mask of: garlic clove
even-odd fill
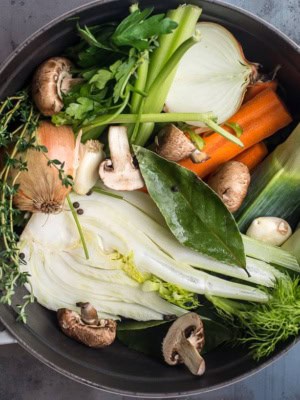
[[[246,235],[254,239],[256,239],[275,246],[280,246],[291,236],[292,232],[290,225],[284,220],[280,218],[276,217],[260,217],[253,220],[246,233]]]

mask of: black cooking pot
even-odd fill
[[[250,375],[264,367],[284,353],[293,345],[291,341],[282,345],[270,358],[258,363],[251,360],[247,355],[247,349],[221,347],[206,355],[207,371],[203,377],[194,377],[183,368],[173,368],[130,350],[118,343],[108,348],[101,350],[90,349],[64,336],[58,328],[55,314],[34,303],[28,310],[28,321],[27,325],[16,322],[16,314],[13,308],[4,305],[0,305],[0,319],[7,328],[18,340],[21,345],[37,358],[49,366],[75,380],[107,391],[139,397],[169,397],[206,392],[229,384]],[[282,67],[278,74],[284,96],[290,110],[295,115],[300,103],[300,63],[300,54],[299,47],[276,29],[255,17],[237,8],[214,1],[195,0],[194,3],[204,8],[201,19],[220,23],[232,31],[242,44],[247,58],[262,64],[266,70],[271,70],[279,63]],[[48,57],[58,55],[69,45],[76,41],[74,30],[75,22],[68,19],[73,16],[79,16],[82,23],[90,25],[104,21],[117,19],[127,15],[130,0],[100,0],[79,8],[53,21],[41,29],[20,46],[15,51],[0,70],[0,99],[24,87],[36,66]],[[166,0],[162,1],[140,0],[141,8],[154,4],[157,10],[173,8],[182,2],[175,0]],[[14,305],[21,301],[23,290],[18,290]]]

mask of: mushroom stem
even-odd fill
[[[61,93],[66,94],[70,91],[72,87],[84,81],[82,78],[72,78],[72,76],[68,73],[65,74],[65,75],[61,77],[59,83],[58,81],[57,90],[58,94],[61,99],[62,99],[62,97]]]
[[[204,374],[205,370],[205,361],[193,344],[187,339],[184,337],[180,344],[180,345],[177,351],[183,362],[185,364],[192,374],[200,376]]]
[[[88,325],[98,325],[99,321],[97,312],[95,308],[88,302],[80,302],[76,303],[76,306],[81,308],[81,318],[84,323]]]
[[[131,158],[132,158],[130,150],[126,127],[120,126],[113,126],[110,127],[108,139],[109,143],[110,152],[113,168],[115,172],[123,171],[125,166],[129,163],[131,163]]]
[[[134,163],[130,150],[126,127],[122,126],[111,126],[109,129],[108,138],[111,158],[102,162],[100,165],[99,172],[100,177],[105,185],[106,186],[112,189],[119,190],[134,190],[144,187],[144,182],[139,170]]]

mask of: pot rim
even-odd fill
[[[76,7],[71,10],[64,13],[57,17],[56,17],[49,22],[38,29],[30,35],[15,48],[11,53],[0,65],[0,76],[2,72],[10,63],[21,50],[28,45],[45,31],[49,29],[55,25],[72,16],[78,13],[86,10],[94,6],[104,3],[114,2],[114,0],[94,0],[81,6]],[[267,28],[272,31],[290,45],[295,50],[300,53],[300,43],[299,45],[292,39],[283,32],[278,28],[262,18],[249,11],[244,9],[241,7],[227,3],[221,0],[203,0],[206,2],[218,5],[227,8],[231,9],[247,16],[250,18],[255,20]]]

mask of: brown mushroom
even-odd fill
[[[81,317],[77,312],[64,308],[58,310],[57,315],[59,326],[66,335],[71,338],[90,347],[96,348],[100,348],[108,346],[115,340],[116,334],[116,324],[115,320],[103,319],[98,320],[98,316],[95,316],[96,310],[88,303],[76,303],[81,305]]]
[[[41,64],[35,72],[32,82],[32,96],[36,106],[43,115],[50,116],[58,113],[62,109],[64,104],[62,99],[62,95],[68,92],[73,85],[82,81],[82,79],[73,79],[71,73],[72,63],[66,57],[52,57]]]
[[[197,149],[193,143],[188,138],[184,133],[184,132],[172,124],[168,124],[159,132],[156,141],[156,153],[168,160],[177,162],[184,159],[189,158],[195,163],[200,163],[206,161],[208,158],[207,154]]]
[[[79,302],[75,304],[77,305],[76,306],[81,308],[81,318],[84,323],[88,325],[98,325],[99,320],[97,310],[88,302],[82,303],[84,302]]]
[[[122,126],[111,126],[109,129],[108,137],[110,153],[111,158],[104,161],[100,164],[99,173],[100,177],[105,185],[111,189],[129,191],[135,190],[144,187],[144,182],[141,173],[134,163],[130,150],[126,127]]]
[[[244,164],[240,162],[236,161],[229,161],[222,165],[209,177],[208,184],[219,196],[230,212],[234,212],[238,210],[242,203],[247,193],[251,178],[248,167]]]
[[[187,366],[191,373],[195,375],[202,375],[205,371],[205,362],[200,353],[203,349],[205,340],[204,333],[204,329],[202,321],[198,314],[190,312],[177,319],[170,327],[163,341],[162,348],[164,359],[170,365],[175,365],[183,363]]]

